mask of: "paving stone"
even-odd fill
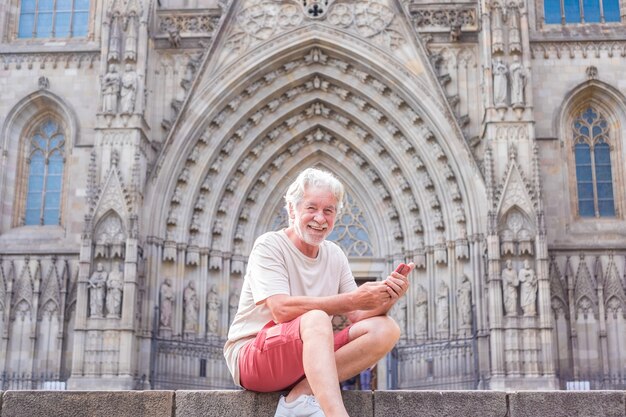
[[[524,391],[509,394],[510,417],[534,417],[539,416],[562,417],[621,417],[625,416],[625,393],[621,391],[550,391],[546,392]]]
[[[506,396],[505,392],[485,391],[375,391],[374,396],[374,417],[402,417],[406,416],[417,417],[502,417],[506,416],[507,410]]]

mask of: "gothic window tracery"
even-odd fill
[[[580,217],[615,217],[615,209],[611,160],[611,151],[608,122],[597,110],[590,106],[585,109],[573,122],[574,144],[574,152],[578,201],[578,209]]]
[[[619,0],[585,0],[581,2],[578,0],[544,0],[544,9],[545,23],[549,24],[590,23],[620,22],[620,9]]]
[[[85,37],[87,33],[90,4],[90,0],[21,0],[20,7],[19,25],[17,33],[18,38],[54,38]]]
[[[25,225],[60,225],[60,214],[61,196],[65,159],[64,155],[65,149],[65,136],[59,125],[51,119],[47,119],[35,131],[29,141],[29,148],[27,161],[28,171],[28,183],[24,221]]]

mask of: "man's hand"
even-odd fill
[[[360,286],[352,293],[354,302],[355,310],[371,310],[377,308],[393,299],[397,298],[397,294],[384,282],[375,282],[371,281],[365,283]]]
[[[409,268],[409,270],[405,276],[395,271],[390,274],[383,282],[393,291],[395,295],[394,299],[402,297],[406,292],[408,290],[409,284],[407,276],[415,267],[415,263],[410,263],[407,265]]]

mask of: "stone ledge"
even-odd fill
[[[348,391],[343,393],[349,414],[354,417],[526,417],[626,417],[626,391],[592,391],[588,392],[544,391],[507,392],[495,391],[370,391]],[[244,391],[180,391],[12,391],[0,392],[0,417],[225,417],[273,417],[279,393],[260,394]]]

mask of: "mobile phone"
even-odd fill
[[[400,263],[395,270],[395,272],[405,276],[410,272],[410,270],[409,266],[404,263]]]

